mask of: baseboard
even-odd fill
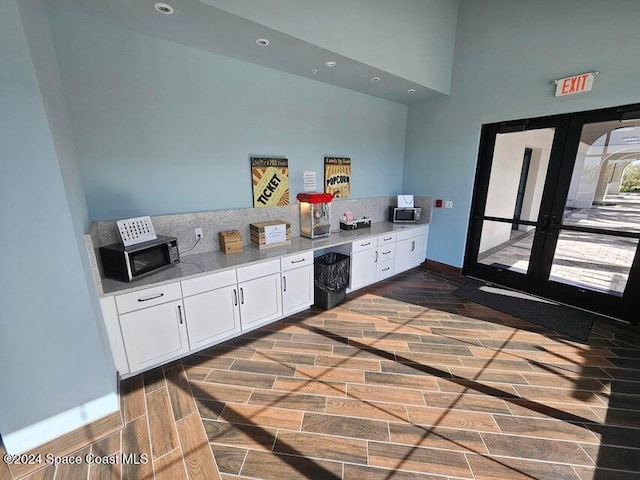
[[[430,272],[458,281],[466,281],[466,279],[462,273],[462,269],[454,266],[442,263],[432,260],[426,259],[424,263],[421,266],[421,268]]]
[[[41,421],[10,433],[3,433],[2,438],[7,453],[12,454],[22,453],[40,446],[57,438],[83,429],[90,431],[89,425],[94,422],[113,413],[120,413],[117,393],[111,393],[104,396]]]

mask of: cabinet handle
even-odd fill
[[[383,256],[385,254],[389,254],[392,252],[390,251],[386,251],[388,252],[383,252]]]
[[[387,267],[382,269],[383,272],[389,270],[390,268],[391,267]]]
[[[286,278],[285,276],[281,277],[283,278],[283,290],[285,293],[287,289]]]
[[[360,247],[361,246],[363,246],[363,247],[371,244],[371,242],[366,242],[368,243],[361,243]]]
[[[375,264],[378,260],[378,251],[376,250],[375,260],[374,262]]]
[[[299,260],[291,261],[290,263],[294,264],[295,263],[300,263],[305,261],[305,258],[303,258]]]
[[[236,306],[238,305],[238,301],[237,290],[235,289],[233,289],[234,301],[234,306]]]
[[[244,304],[244,297],[243,288],[240,288],[240,294],[241,300],[241,304]]]
[[[151,300],[163,297],[164,295],[164,293],[160,293],[148,297],[144,297],[138,298],[138,302],[142,302]]]
[[[387,237],[389,238],[384,238],[383,241],[388,241],[392,240],[393,237]]]
[[[183,319],[181,305],[178,305],[177,308],[178,316],[180,325],[181,324],[183,324]]]
[[[409,251],[413,252],[415,249],[415,241],[412,241],[412,242],[411,250]]]

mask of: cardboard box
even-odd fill
[[[238,230],[219,231],[219,236],[220,250],[226,254],[230,253],[234,253],[243,251],[243,244],[241,235]]]
[[[253,245],[261,249],[268,248],[272,248],[291,244],[290,224],[280,220],[275,220],[273,221],[259,222],[250,224],[250,229],[251,241]]]

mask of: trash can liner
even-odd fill
[[[349,264],[350,257],[336,252],[330,252],[315,258],[314,264],[315,286],[320,289],[330,292],[345,292],[349,282]]]

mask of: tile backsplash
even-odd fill
[[[250,245],[249,223],[276,220],[282,220],[289,223],[292,237],[300,236],[300,228],[298,203],[281,207],[250,208],[193,213],[153,216],[151,218],[156,234],[177,237],[182,256],[211,251],[220,250],[218,232],[228,230],[238,230],[241,234],[244,245]],[[339,221],[344,211],[351,211],[355,218],[370,217],[374,223],[387,220],[388,207],[396,202],[396,196],[386,196],[357,199],[337,199],[331,202],[331,231],[339,231]],[[94,248],[120,241],[116,226],[116,220],[93,222],[88,233]],[[422,208],[423,222],[428,223],[431,217],[431,197],[421,197],[415,196],[415,205]],[[203,228],[203,237],[194,248],[196,241],[195,228]]]
[[[300,235],[300,227],[298,203],[281,207],[249,208],[180,214],[153,216],[151,218],[156,234],[177,237],[181,256],[220,250],[218,232],[228,230],[238,230],[241,234],[244,246],[250,244],[249,223],[276,220],[281,220],[289,223],[292,238]],[[355,218],[369,217],[375,223],[387,220],[388,207],[396,204],[396,196],[385,196],[359,199],[337,199],[331,202],[331,232],[338,231],[340,218],[345,211],[351,211]],[[97,250],[101,246],[120,242],[115,220],[93,222],[84,238],[88,250],[98,292],[102,294],[101,280],[102,272]],[[430,223],[432,201],[431,197],[415,196],[415,206],[422,208],[422,223]],[[203,229],[203,236],[196,246],[195,228]]]

